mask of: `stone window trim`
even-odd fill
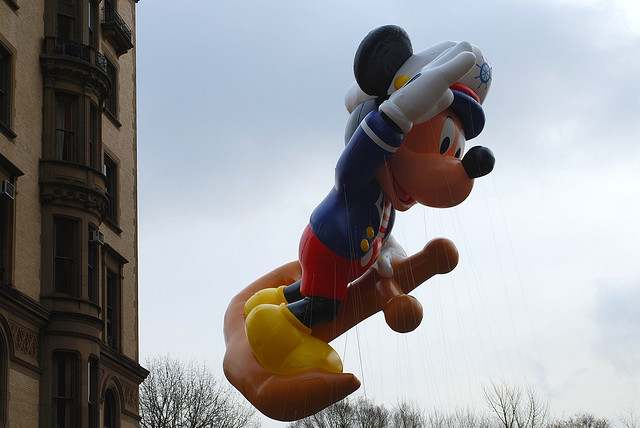
[[[13,10],[15,13],[20,7],[18,1],[19,0],[5,0],[5,1]]]
[[[107,62],[107,74],[111,83],[110,91],[104,102],[104,106],[103,111],[118,129],[122,126],[119,120],[119,73],[120,75],[118,61],[113,59],[111,55],[105,52],[103,52]]]
[[[63,38],[90,46],[97,47],[99,43],[100,35],[99,4],[101,0],[53,0],[51,10],[46,14],[47,21],[45,26],[47,35],[51,36],[54,34],[61,36],[66,35],[72,37],[63,37]],[[67,18],[68,22],[61,22],[59,18]]]
[[[44,103],[45,119],[43,142],[43,160],[55,160],[89,167],[97,171],[102,171],[102,110],[98,101],[95,97],[83,93],[68,86],[45,88],[45,99]],[[64,107],[70,110],[60,110]],[[74,147],[66,147],[71,144]]]
[[[13,178],[17,178],[24,175],[24,173],[6,157],[0,153],[0,169],[4,169],[7,173],[9,175],[15,177]]]
[[[54,294],[69,296],[78,298],[81,296],[82,272],[82,266],[81,262],[83,253],[82,236],[82,218],[70,215],[62,214],[54,214],[52,219],[53,233],[53,265],[52,285],[51,288]],[[69,254],[58,255],[59,243],[57,233],[57,227],[64,222],[68,222],[67,226],[72,226],[74,229],[71,242],[65,243],[65,251],[69,249]],[[60,268],[66,262],[71,268],[69,274],[72,282],[66,285],[68,291],[61,288],[57,285],[58,271],[58,261],[60,261]],[[67,233],[64,238],[68,238]]]
[[[14,105],[14,90],[15,64],[16,50],[0,35],[0,58],[4,58],[0,63],[0,67],[4,68],[0,70],[0,80],[4,75],[4,81],[0,81],[0,95],[2,95],[4,105],[0,105],[0,132],[10,140],[14,140],[17,136],[13,129]]]
[[[88,45],[97,48],[99,44],[100,36],[100,28],[99,7],[98,5],[101,0],[85,0],[88,8],[86,15],[87,22],[86,22]]]
[[[122,124],[117,117],[114,116],[108,109],[104,108],[102,111],[104,114],[114,126],[115,128],[120,129],[122,126]]]
[[[123,231],[119,226],[119,225],[111,221],[109,218],[105,217],[103,220],[103,224],[105,225],[112,231],[117,235],[119,236],[121,235]]]
[[[122,302],[123,296],[122,287],[124,276],[124,264],[129,262],[113,248],[109,244],[105,243],[102,254],[102,271],[103,332],[103,341],[108,348],[120,354],[122,347]],[[109,328],[113,333],[113,337],[109,337]],[[110,285],[117,288],[109,290]],[[109,280],[111,274],[111,283]]]
[[[84,151],[83,136],[84,127],[82,125],[84,115],[81,113],[81,96],[77,94],[71,93],[64,91],[56,91],[55,98],[55,119],[54,142],[54,158],[57,160],[75,163],[84,163],[80,155]]]
[[[4,194],[0,196],[0,285],[4,286],[13,284],[13,278],[15,250],[15,201]],[[15,180],[4,175],[4,171],[0,170],[0,183],[9,182],[15,187]]]
[[[115,422],[114,428],[120,428],[120,420],[122,414],[131,414],[125,410],[127,408],[125,391],[127,383],[123,382],[123,378],[115,373],[112,368],[107,371],[104,379],[101,380],[100,403],[102,407],[102,423],[101,427],[105,426],[104,414],[105,406],[107,402],[107,398],[111,395],[114,404]],[[133,417],[137,417],[137,415],[132,415]]]
[[[51,387],[51,401],[54,426],[58,426],[60,416],[59,411],[63,406],[65,410],[65,417],[64,422],[70,422],[70,424],[63,423],[64,426],[77,426],[80,420],[81,412],[80,398],[82,389],[81,384],[82,375],[80,362],[82,361],[81,355],[77,350],[63,349],[54,349],[51,355],[53,380]],[[60,373],[61,366],[63,366],[64,372]],[[59,378],[63,375],[64,379]]]
[[[94,48],[100,44],[101,33],[100,28],[100,12],[99,5],[102,0],[76,0],[67,4],[62,3],[58,0],[53,2],[53,6],[47,16],[46,31],[47,36],[63,36],[66,29],[71,33],[66,35],[65,39],[85,44]],[[66,22],[61,22],[60,18],[69,20]],[[8,1],[18,1],[16,0],[5,0]],[[65,28],[65,24],[69,26]]]
[[[1,133],[6,136],[9,140],[14,140],[17,136],[17,134],[10,128],[5,125],[0,120],[0,133]]]
[[[90,221],[87,228],[88,237],[87,235],[87,282],[87,297],[90,302],[99,306],[100,292],[100,260],[101,244],[91,239],[93,233],[99,234],[99,227]]]
[[[99,428],[99,417],[100,413],[99,408],[99,398],[98,396],[99,392],[98,387],[99,389],[100,373],[99,375],[100,368],[99,357],[93,354],[91,354],[88,359],[87,365],[88,393],[87,400],[88,398],[88,428]]]
[[[103,401],[103,426],[106,428],[120,428],[121,400],[117,388],[111,386],[106,389]]]
[[[119,235],[123,232],[119,225],[120,215],[120,206],[119,202],[120,198],[120,162],[118,158],[105,148],[103,152],[103,171],[102,171],[106,178],[105,180],[107,192],[108,204],[103,221],[107,226]]]
[[[90,246],[91,242],[90,230],[94,228],[99,230],[100,219],[93,213],[84,212],[80,210],[63,206],[50,206],[43,215],[42,232],[42,253],[43,261],[41,298],[50,302],[57,301],[77,302],[95,308],[97,315],[100,311],[102,288],[102,260],[103,244],[95,243],[97,247],[94,253],[95,259],[90,260]],[[55,265],[56,240],[55,236],[56,222],[57,218],[67,219],[78,222],[74,233],[73,242],[78,250],[77,257],[73,264],[78,266],[73,273],[75,281],[74,287],[67,287],[67,292],[56,290]],[[95,276],[93,284],[94,290],[89,289],[90,284],[89,277],[91,270],[89,265],[92,260],[94,264],[93,268]]]
[[[88,111],[86,112],[87,140],[86,152],[87,154],[87,165],[92,168],[99,170],[102,163],[102,131],[101,110],[99,106],[90,99],[87,104]]]
[[[0,240],[0,285],[4,285],[13,286],[14,255],[15,251],[15,221],[16,217],[15,213],[16,201],[18,195],[17,186],[18,177],[24,174],[15,165],[2,155],[0,153],[0,186],[6,180],[14,186],[14,200],[0,194],[2,208],[4,211],[2,214],[3,224],[0,224],[2,237]]]

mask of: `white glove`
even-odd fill
[[[381,252],[373,266],[373,268],[377,271],[379,275],[385,278],[392,278],[393,274],[392,259],[398,259],[405,258],[406,254],[404,250],[394,238],[393,236],[389,235],[381,249]]]
[[[405,85],[391,95],[389,99],[382,103],[379,110],[386,114],[405,134],[409,132],[413,125],[426,121],[433,117],[450,106],[453,101],[453,94],[449,88],[454,83],[460,79],[474,66],[476,58],[471,45],[467,42],[461,42],[445,51],[428,64]]]

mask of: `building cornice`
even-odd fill
[[[148,376],[149,371],[140,365],[139,363],[123,354],[115,351],[103,344],[101,351],[101,360],[104,362],[110,362],[109,366],[115,370],[126,376],[132,376],[139,384]]]
[[[17,314],[23,319],[28,320],[37,325],[41,326],[47,323],[50,317],[49,311],[37,301],[31,298],[14,287],[10,285],[0,285],[0,306],[2,306],[13,313]]]
[[[4,168],[6,170],[12,175],[15,177],[19,177],[25,174],[7,158],[3,155],[0,152],[0,167]]]
[[[130,262],[123,256],[114,248],[108,243],[105,243],[103,248],[107,254],[115,259],[122,264],[126,264]]]

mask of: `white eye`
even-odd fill
[[[462,155],[464,153],[465,145],[466,140],[465,139],[463,133],[459,133],[457,143],[457,148],[455,152],[454,156],[459,159]]]
[[[453,120],[451,117],[447,117],[444,122],[443,125],[440,140],[441,141],[439,150],[440,154],[446,153],[453,143],[453,141],[455,130],[455,125]]]

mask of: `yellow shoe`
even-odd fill
[[[244,311],[245,319],[252,310],[256,307],[261,304],[270,304],[279,305],[282,303],[287,303],[286,299],[284,295],[284,290],[285,286],[281,286],[276,288],[269,288],[263,289],[257,292],[250,298],[245,302]]]
[[[247,336],[255,357],[264,368],[273,373],[283,375],[289,375],[309,370],[320,370],[333,373],[342,373],[342,363],[336,351],[329,345],[321,340],[311,336],[311,330],[298,320],[289,310],[285,304],[276,305],[268,304],[263,304],[254,308],[246,318],[245,324]]]

